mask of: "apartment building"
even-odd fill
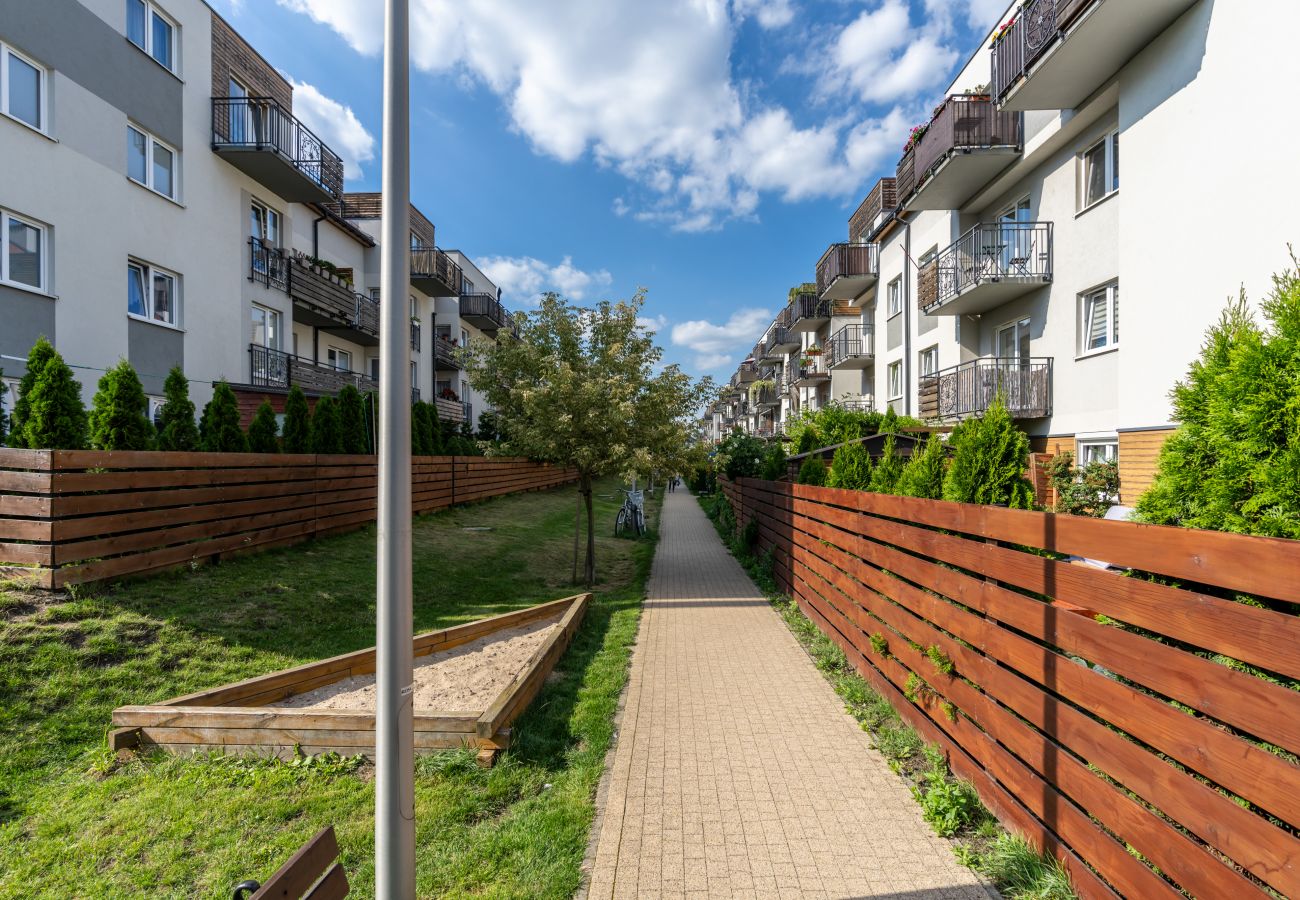
[[[311,398],[335,393],[346,384],[377,389],[379,343],[379,195],[345,193],[342,159],[294,116],[292,84],[201,0],[0,0],[0,225],[8,241],[0,265],[0,368],[14,387],[31,344],[41,335],[49,337],[78,374],[89,402],[100,373],[124,357],[134,366],[157,407],[167,371],[179,364],[190,378],[194,402],[205,403],[217,379],[233,384],[248,420],[265,397],[280,411],[290,386],[299,385]],[[411,207],[411,289],[398,301],[410,306],[413,396],[437,402],[440,415],[455,422],[475,416],[463,378],[447,376],[458,363],[451,348],[467,335],[493,336],[500,330],[474,323],[508,321],[496,287],[462,254],[437,249],[433,221]]]
[[[1265,27],[1247,29],[1225,4],[1211,0],[1030,0],[999,17],[888,177],[879,180],[850,220],[846,242],[832,245],[816,266],[817,292],[782,310],[760,343],[765,359],[777,360],[781,330],[804,321],[798,389],[782,412],[844,398],[946,424],[980,413],[1001,395],[1038,450],[1119,461],[1123,501],[1133,501],[1150,483],[1159,447],[1173,428],[1168,392],[1199,352],[1204,331],[1243,285],[1254,300],[1268,292],[1270,275],[1288,264],[1300,187],[1291,159],[1299,125],[1285,114],[1300,65],[1285,36],[1300,32],[1300,6],[1269,3]],[[811,391],[807,351],[820,345],[827,372]]]

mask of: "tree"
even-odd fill
[[[9,447],[20,448],[25,446],[25,424],[30,408],[30,395],[38,376],[50,359],[57,355],[54,346],[42,335],[29,351],[25,373],[19,383],[18,392],[9,424]]]
[[[29,355],[28,372],[20,388],[21,394],[15,416],[21,422],[14,432],[15,445],[33,449],[84,449],[87,442],[87,417],[81,393],[81,385],[61,357],[42,337],[37,344],[44,343],[49,351],[34,346]]]
[[[153,447],[156,431],[148,416],[148,399],[133,367],[125,360],[120,360],[118,364],[106,371],[99,381],[89,417],[89,440],[91,448],[103,450],[145,450]]]
[[[807,485],[822,486],[826,484],[828,473],[827,468],[822,460],[818,457],[813,456],[805,459],[798,472],[797,483]]]
[[[868,489],[874,492],[888,494],[894,494],[904,465],[896,454],[894,433],[890,432],[886,438],[882,455],[872,472]]]
[[[779,480],[787,474],[787,459],[783,447],[779,441],[769,447],[763,458],[762,467],[759,477],[765,480]]]
[[[572,307],[556,294],[545,295],[537,312],[517,318],[521,339],[475,344],[465,357],[472,385],[486,396],[508,438],[501,451],[574,467],[587,515],[586,583],[595,582],[595,526],[592,515],[592,492],[595,479],[603,475],[685,471],[690,457],[688,441],[695,413],[714,392],[711,380],[694,383],[676,365],[658,366],[663,352],[636,322],[644,303],[643,291],[627,303],[603,302],[593,309]]]
[[[415,456],[427,456],[432,455],[431,440],[431,425],[428,405],[417,400],[412,406],[411,427],[411,453]]]
[[[216,384],[213,395],[204,408],[200,424],[200,447],[206,452],[244,453],[248,451],[248,441],[239,424],[240,416],[237,398],[227,382],[223,380]]]
[[[872,466],[870,455],[863,443],[858,439],[842,445],[835,452],[826,482],[827,486],[836,488],[860,490],[867,490],[871,482]]]
[[[268,399],[264,400],[259,406],[249,427],[247,436],[249,452],[271,454],[280,452],[280,448],[278,436],[278,425],[274,411]]]
[[[342,452],[342,437],[337,400],[333,397],[325,396],[318,399],[311,421],[311,452],[317,454],[338,454]]]
[[[342,443],[342,452],[348,454],[365,454],[369,452],[369,443],[367,434],[363,399],[359,390],[354,385],[344,385],[338,396],[338,410]]]
[[[290,389],[286,398],[282,445],[282,452],[292,454],[305,454],[311,452],[311,414],[305,395],[298,386],[294,385]]]
[[[938,434],[931,434],[920,453],[915,450],[908,462],[904,465],[897,482],[896,492],[901,495],[929,499],[941,499],[943,495],[943,483],[946,470],[946,452],[944,443]]]
[[[1005,505],[1015,508],[1031,508],[1034,490],[1024,475],[1028,460],[1029,442],[1025,433],[1016,428],[1004,403],[1000,399],[995,401],[983,415],[960,423],[951,434],[950,445],[953,449],[953,456],[944,484],[944,499],[957,502],[992,505]]]
[[[160,451],[196,451],[199,447],[200,439],[195,417],[195,407],[189,396],[189,383],[180,367],[176,366],[171,369],[164,383],[164,403],[160,413],[159,429],[157,445]]]

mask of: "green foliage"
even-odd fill
[[[259,406],[251,423],[247,435],[249,452],[271,454],[280,452],[277,419],[269,400],[264,400]]]
[[[103,450],[147,450],[154,445],[155,427],[148,417],[148,399],[133,367],[125,360],[120,360],[118,364],[107,370],[100,379],[89,417],[89,440],[92,448]]]
[[[1007,505],[1013,508],[1029,509],[1033,504],[1033,490],[1025,475],[1029,449],[1028,437],[1015,426],[1004,403],[997,399],[982,416],[965,420],[954,429],[949,441],[953,456],[944,484],[944,499],[957,502],[991,505]]]
[[[43,336],[29,353],[27,375],[20,386],[21,395],[15,413],[17,424],[11,437],[14,445],[34,449],[84,449],[87,442],[87,416],[81,396],[81,386],[67,365]]]
[[[370,452],[363,399],[359,390],[354,385],[344,385],[338,396],[338,411],[342,443],[342,452],[346,454],[366,454]]]
[[[852,440],[835,451],[826,483],[829,487],[858,490],[866,490],[872,481],[872,463],[869,452],[863,444],[857,440]]]
[[[869,640],[874,651],[880,656],[885,657],[889,657],[889,645],[887,640],[882,633],[877,632],[870,635]]]
[[[1071,887],[1068,874],[1059,862],[1041,853],[1025,839],[1017,835],[1000,834],[985,852],[979,854],[976,868],[992,880],[1008,900],[1076,900],[1077,896]]]
[[[227,382],[223,380],[216,384],[212,398],[204,408],[200,424],[200,447],[207,452],[220,452],[240,453],[248,451],[248,441],[239,424],[240,416],[237,398]]]
[[[714,464],[730,479],[746,477],[759,477],[765,465],[765,459],[768,449],[763,441],[736,428],[718,446]]]
[[[926,655],[932,664],[939,673],[946,675],[951,675],[954,671],[955,667],[952,661],[938,645],[931,645],[926,650]]]
[[[943,483],[946,471],[946,452],[944,442],[938,434],[931,434],[924,446],[923,450],[913,452],[912,456],[902,469],[897,480],[896,491],[900,495],[930,499],[941,499],[943,495]]]
[[[164,403],[160,412],[157,445],[159,450],[189,452],[199,449],[200,438],[196,420],[196,408],[189,396],[189,383],[180,367],[175,365],[170,371],[164,383]]]
[[[806,427],[800,434],[796,443],[796,455],[805,454],[819,448],[820,439],[814,427]]]
[[[977,821],[986,814],[976,791],[968,782],[944,779],[930,781],[926,788],[913,787],[913,794],[922,809],[923,818],[939,836],[950,837]]]
[[[757,546],[760,534],[760,527],[757,519],[750,519],[739,533],[740,548],[745,553],[752,553]]]
[[[282,446],[284,453],[305,454],[311,452],[311,414],[306,397],[298,385],[293,385],[286,396]]]
[[[824,486],[829,472],[823,461],[817,457],[808,457],[803,462],[798,472],[797,483],[807,485]]]
[[[897,484],[901,475],[903,463],[896,453],[894,432],[888,432],[881,457],[873,469],[868,489],[874,492],[888,494],[895,493]],[[892,408],[887,415],[893,415]]]
[[[311,452],[317,454],[340,454],[343,450],[343,439],[339,414],[338,400],[329,396],[318,398],[311,420]]]
[[[8,392],[7,384],[3,380],[3,368],[0,368],[0,446],[4,446],[7,435],[7,416],[4,412],[5,405],[5,398]]]
[[[1118,465],[1114,462],[1093,462],[1080,469],[1075,467],[1073,454],[1067,450],[1053,458],[1047,467],[1047,474],[1056,494],[1056,500],[1053,508],[1055,512],[1102,518],[1108,509],[1117,502],[1119,487]]]
[[[412,404],[411,417],[411,452],[413,456],[433,456],[433,437],[434,427],[430,417],[429,405],[423,402],[417,401]]]
[[[769,446],[763,458],[761,471],[759,477],[765,480],[774,481],[784,478],[787,472],[787,458],[782,444],[778,442]]]
[[[495,412],[490,409],[481,413],[478,418],[478,424],[477,439],[482,442],[493,443],[501,443],[508,440],[501,428],[499,419]]]

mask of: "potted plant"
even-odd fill
[[[805,354],[808,356],[822,356],[823,350],[820,346],[812,345],[805,350]]]

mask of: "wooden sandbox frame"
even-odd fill
[[[368,711],[285,708],[266,705],[353,676],[375,673],[376,653],[374,647],[152,704],[123,706],[112,711],[111,749],[162,747],[175,751],[214,750],[263,753],[288,758],[298,751],[310,754],[332,751],[347,755],[373,755],[375,744],[375,715]],[[587,593],[413,637],[415,658],[460,646],[495,632],[560,615],[557,628],[536,651],[513,680],[482,713],[414,711],[415,752],[464,747],[477,748],[480,765],[491,765],[499,751],[509,746],[511,725],[538,693],[543,682],[568,647],[592,596]]]

